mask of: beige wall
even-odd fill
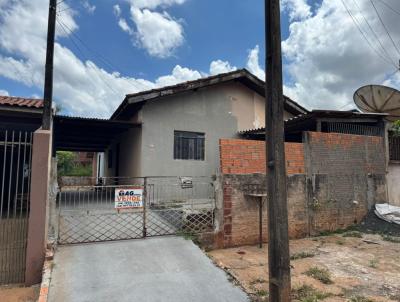
[[[257,93],[249,89],[243,85],[239,83],[230,83],[222,86],[223,92],[227,95],[231,102],[232,110],[232,115],[236,117],[238,122],[238,131],[240,131],[265,127],[265,98]],[[294,116],[288,112],[284,111],[284,118],[285,120]]]
[[[220,138],[234,138],[238,136],[238,131],[265,127],[264,98],[240,83],[236,82],[223,84],[178,94],[160,99],[146,102],[139,113],[132,117],[131,121],[143,123],[141,129],[133,129],[120,136],[113,145],[113,155],[116,155],[115,143],[120,142],[120,155],[119,176],[132,176],[208,176],[216,173],[219,166],[219,154],[218,143]],[[200,132],[205,133],[205,161],[185,160],[173,160],[174,130]],[[107,153],[105,157],[106,167],[106,175],[113,176],[115,172],[115,157],[112,169],[107,169]],[[285,117],[290,117],[289,113],[285,112]]]
[[[400,163],[397,163],[391,162],[388,167],[387,182],[388,188],[389,202],[391,205],[400,206]]]

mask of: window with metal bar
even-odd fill
[[[199,160],[204,161],[205,157],[205,134],[203,133],[182,131],[174,131],[174,159],[191,160]]]

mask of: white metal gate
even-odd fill
[[[153,177],[151,178],[134,178],[102,179],[101,184],[70,186],[62,186],[58,195],[59,229],[58,243],[65,244],[132,239],[150,236],[170,235],[184,233],[201,233],[213,230],[215,203],[213,181],[210,177],[191,178],[185,177]],[[115,190],[141,188],[143,192],[143,207],[132,209],[119,210],[115,208]]]

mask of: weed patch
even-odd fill
[[[329,271],[327,269],[316,267],[312,267],[304,273],[306,274],[306,275],[315,279],[318,280],[324,284],[332,284],[333,282],[331,279],[331,275]]]
[[[382,235],[382,239],[385,241],[396,243],[400,243],[400,237],[391,236],[387,235]]]
[[[291,256],[290,259],[290,260],[294,260],[306,258],[310,258],[315,256],[315,254],[310,252],[299,252],[301,253],[296,253]]]
[[[329,297],[333,296],[333,294],[331,293],[324,293],[319,291],[312,286],[304,284],[305,285],[295,288],[292,289],[292,299],[295,300],[302,302],[315,302],[323,300]]]
[[[342,237],[343,236],[344,237],[348,237],[363,238],[363,236],[360,232],[356,231],[350,231],[343,233]]]
[[[374,301],[370,299],[363,296],[355,296],[351,297],[349,301],[352,302],[372,302]]]

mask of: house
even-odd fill
[[[35,130],[40,127],[41,123],[42,116],[43,100],[39,99],[27,98],[4,96],[0,96],[0,130],[21,130],[28,131]]]
[[[371,136],[385,136],[385,122],[384,118],[388,115],[383,113],[363,113],[356,111],[317,110],[313,110],[305,114],[302,114],[285,120],[285,141],[290,142],[302,142],[302,136],[304,131],[312,131],[328,133],[340,133]],[[265,127],[241,131],[240,132],[240,136],[247,139],[263,140],[265,137]]]
[[[265,83],[246,70],[244,69],[158,89],[127,95],[124,100],[111,117],[111,120],[130,121],[142,124],[141,128],[132,129],[117,138],[107,151],[106,162],[106,175],[131,176],[208,176],[216,174],[219,164],[219,147],[218,143],[220,138],[234,138],[238,136],[238,131],[262,127],[265,125],[264,98]],[[307,110],[287,97],[285,97],[284,114],[285,119],[307,113]]]

